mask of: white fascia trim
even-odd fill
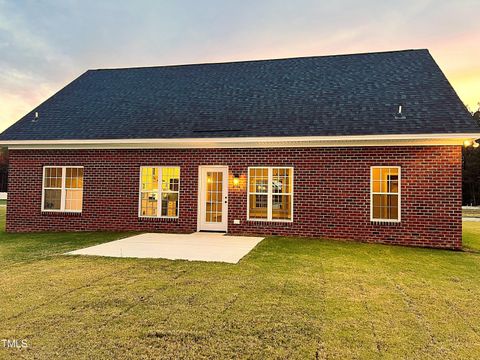
[[[24,140],[0,141],[0,146],[5,146],[11,149],[110,149],[133,148],[174,148],[178,149],[193,148],[264,148],[287,147],[324,147],[379,146],[407,146],[430,145],[462,145],[465,140],[474,140],[480,138],[480,133],[459,133],[457,134],[423,134],[401,135],[369,135],[347,136],[316,136],[294,137],[253,137],[219,138],[151,139],[117,139],[95,140]]]

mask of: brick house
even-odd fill
[[[323,237],[371,242],[457,249],[461,247],[461,203],[462,143],[480,138],[480,131],[427,50],[409,50],[392,52],[209,64],[119,69],[89,70],[24,117],[0,135],[0,145],[10,148],[9,205],[7,209],[7,231],[76,231],[121,230],[170,232],[220,231],[236,234],[267,234]]]

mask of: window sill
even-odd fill
[[[42,215],[51,216],[81,216],[83,212],[79,211],[64,211],[58,210],[60,211],[50,210],[42,210],[41,213]]]
[[[162,217],[144,216],[138,216],[138,219],[141,221],[150,221],[169,222],[177,222],[179,219],[179,217]]]
[[[375,219],[371,219],[370,222],[375,225],[394,225],[399,224],[402,222],[399,220],[387,220]]]
[[[247,219],[248,222],[254,222],[271,223],[293,223],[293,220],[277,220],[259,219]]]

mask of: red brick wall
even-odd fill
[[[269,149],[105,150],[10,150],[9,199],[7,214],[7,230],[11,232],[30,231],[59,231],[124,230],[171,232],[193,232],[197,230],[198,165],[229,165],[230,178],[235,174],[247,175],[247,166],[294,166],[294,221],[290,223],[274,223],[246,220],[246,191],[243,184],[239,190],[230,185],[229,196],[229,232],[236,234],[269,234],[334,238],[383,243],[448,248],[461,248],[461,146],[426,146],[422,147],[303,148]],[[181,166],[180,211],[178,220],[138,219],[139,167],[143,165]],[[84,165],[84,193],[83,214],[41,213],[42,170],[43,165]],[[402,222],[394,224],[375,224],[370,221],[370,165],[402,166]],[[233,225],[234,219],[242,220],[240,225]]]

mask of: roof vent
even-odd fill
[[[398,110],[396,114],[395,115],[395,119],[406,119],[406,117],[403,113],[402,110],[403,112],[403,105],[401,104],[398,105]]]
[[[33,122],[37,122],[39,117],[39,113],[37,112],[35,112],[34,117],[35,118],[31,121]]]

